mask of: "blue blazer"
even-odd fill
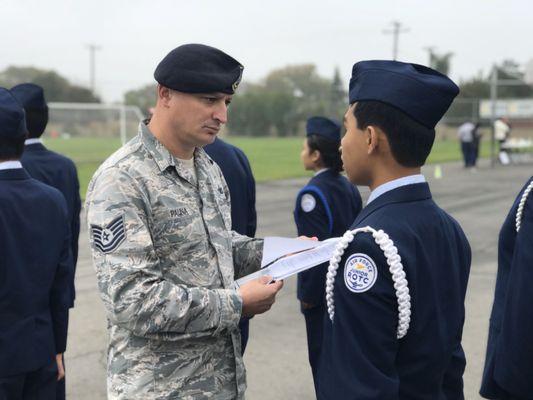
[[[217,137],[213,143],[205,146],[204,149],[207,153],[219,166],[227,183],[230,192],[231,204],[232,230],[244,235],[251,237],[255,236],[257,224],[255,201],[256,193],[255,182],[248,159],[242,150],[218,138]]]
[[[64,156],[49,150],[43,144],[37,143],[36,144],[26,145],[21,160],[23,166],[32,178],[36,179],[59,190],[65,198],[67,206],[71,235],[71,249],[75,272],[78,255],[78,242],[80,227],[80,219],[81,203],[79,191],[79,182],[76,168],[72,160]],[[71,283],[71,291],[72,295],[71,304],[73,308],[75,296],[74,277]]]
[[[533,179],[531,177],[517,197],[500,231],[498,246],[498,268],[494,300],[490,321],[485,365],[480,393],[484,397],[490,399],[533,399],[533,344],[532,340],[533,324],[533,291],[531,286],[533,282],[533,193],[530,193],[525,203],[519,233],[516,232],[516,216],[519,203],[525,189]]]
[[[385,231],[396,244],[405,270],[411,297],[411,323],[406,336],[398,341],[396,337],[398,318],[398,306],[391,275],[385,257],[370,234],[359,232],[346,250],[340,262],[334,284],[335,313],[333,324],[327,314],[324,320],[324,334],[323,349],[319,369],[318,400],[383,400],[407,399],[411,400],[464,399],[462,375],[465,367],[465,358],[461,345],[461,338],[465,314],[464,303],[471,260],[470,246],[459,224],[434,203],[427,183],[420,183],[397,188],[381,195],[362,210],[350,229],[367,226]],[[350,287],[350,274],[346,279],[344,274],[354,270],[346,268],[346,263],[359,257],[373,261],[376,273],[366,282],[365,291],[355,292]]]
[[[0,170],[0,241],[1,245],[0,262],[0,377],[10,376],[35,370],[51,362],[55,354],[64,352],[66,347],[68,316],[70,297],[69,286],[72,275],[72,261],[70,253],[70,235],[65,200],[59,191],[33,179],[22,169]]]
[[[308,183],[297,195],[294,216],[298,234],[310,237],[316,236],[320,240],[341,236],[345,233],[361,210],[362,202],[358,189],[343,176],[330,170],[326,170],[315,176]],[[325,277],[327,270],[327,264],[323,264],[298,274],[297,283],[297,296],[300,301],[320,306],[324,301]],[[314,201],[314,205],[310,211],[302,209],[302,199]]]

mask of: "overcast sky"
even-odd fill
[[[533,2],[525,0],[492,1],[488,0],[437,1],[425,0],[371,0],[367,1],[345,0],[271,0],[267,1],[237,0],[216,1],[212,0],[77,0],[2,0],[2,10],[0,14],[0,71],[11,65],[36,67],[55,70],[77,84],[89,85],[89,52],[85,45],[93,43],[102,47],[96,54],[96,89],[105,101],[120,101],[124,92],[153,81],[153,71],[158,62],[173,48],[185,43],[197,42],[219,47],[245,65],[244,80],[257,81],[273,69],[291,64],[315,63],[321,75],[332,76],[335,66],[340,68],[344,82],[348,81],[353,63],[365,59],[392,58],[392,36],[383,33],[395,19],[410,30],[399,37],[399,60],[427,64],[428,56],[426,47],[433,46],[437,52],[453,52],[451,76],[458,81],[488,70],[493,62],[511,58],[523,64],[533,58]]]

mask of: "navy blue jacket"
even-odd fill
[[[65,198],[67,206],[71,235],[71,251],[75,270],[78,254],[78,242],[80,227],[80,217],[81,203],[79,191],[79,184],[76,167],[70,159],[64,156],[49,150],[43,145],[39,143],[26,145],[21,160],[23,166],[32,178],[36,179],[59,190]],[[72,308],[74,304],[75,293],[74,278],[71,283],[71,291],[72,295],[71,304]]]
[[[498,268],[494,301],[490,320],[489,333],[483,378],[480,393],[483,397],[491,399],[533,399],[533,292],[532,288],[533,280],[533,193],[530,193],[525,203],[519,233],[516,232],[516,216],[519,202],[525,189],[533,179],[532,177],[518,195],[500,231],[498,247]]]
[[[463,399],[463,374],[466,360],[461,346],[462,329],[465,315],[464,304],[471,259],[471,252],[467,239],[457,222],[434,203],[427,183],[420,183],[397,188],[381,195],[363,209],[350,229],[369,226],[377,230],[382,229],[389,235],[398,249],[408,281],[411,299],[411,324],[406,336],[400,340],[396,338],[398,319],[398,306],[391,275],[383,253],[368,233],[358,233],[343,255],[335,278],[333,295],[335,311],[333,324],[327,315],[324,321],[324,335],[322,356],[319,369],[319,400],[374,400]],[[351,256],[356,258],[358,253],[372,259],[378,272],[373,286],[367,286],[367,290],[359,293],[349,290],[345,281],[346,261]]]
[[[297,195],[294,216],[298,234],[310,237],[316,236],[320,241],[333,237],[342,236],[354,221],[362,207],[361,197],[356,187],[348,181],[345,177],[330,170],[326,170],[313,177],[305,187]],[[325,276],[327,271],[327,263],[298,274],[297,285],[297,297],[301,301],[315,305],[321,305],[324,301]],[[307,212],[302,209],[301,202],[304,195],[309,199],[314,199],[313,209]]]
[[[255,201],[255,181],[246,155],[238,148],[216,137],[214,142],[204,147],[204,149],[207,153],[219,166],[227,183],[230,192],[231,204],[232,230],[236,231],[237,233],[251,237],[255,236],[257,224]]]
[[[65,200],[59,191],[33,179],[22,169],[0,170],[0,241],[1,245],[0,260],[0,377],[13,375],[32,371],[50,363],[54,359],[54,355],[65,351],[67,335],[68,311],[70,296],[69,288],[72,272],[72,262],[70,252],[70,237]]]

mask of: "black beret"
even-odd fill
[[[307,136],[318,135],[330,140],[338,142],[340,141],[341,125],[337,121],[324,117],[316,116],[308,119],[307,121],[306,128]]]
[[[42,87],[32,83],[23,83],[13,87],[10,92],[14,95],[24,108],[25,110],[30,111],[28,110],[44,111],[49,110],[45,100],[43,88]]]
[[[220,50],[206,45],[198,44],[187,44],[178,47],[171,51],[158,65],[154,73],[155,80],[161,85],[174,90],[187,93],[207,93],[220,92],[233,95],[241,80],[244,67],[236,60]]]
[[[370,100],[380,101],[391,105],[399,109],[412,118],[428,128],[433,128],[446,112],[459,91],[457,85],[445,75],[425,66],[395,61],[386,61],[374,60],[355,63],[353,67],[349,88],[349,104],[359,101]]]
[[[27,134],[24,110],[22,106],[9,90],[0,87],[0,137],[7,138],[18,138]]]

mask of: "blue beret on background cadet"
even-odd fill
[[[422,65],[392,61],[371,60],[359,62],[353,65],[352,74],[349,86],[349,104],[359,101],[379,101],[393,106],[428,128],[432,129],[443,116],[459,92],[457,85],[448,77],[432,69]]]
[[[41,86],[31,83],[23,83],[13,87],[11,90],[12,93],[26,110],[35,110],[42,111],[49,110],[45,100],[43,88]]]
[[[5,138],[18,138],[27,134],[27,131],[25,119],[25,113],[22,106],[12,94],[10,91],[4,88],[0,88],[0,137]]]
[[[174,90],[187,93],[207,93],[220,92],[233,95],[241,80],[243,71],[243,66],[233,58],[220,50],[206,45],[198,44],[187,44],[178,47],[171,51],[158,65],[154,73],[155,80],[161,85]]]
[[[341,137],[340,135],[341,129],[341,125],[337,121],[324,117],[312,117],[307,120],[306,128],[307,136],[317,135],[325,138],[330,140],[339,142]]]

